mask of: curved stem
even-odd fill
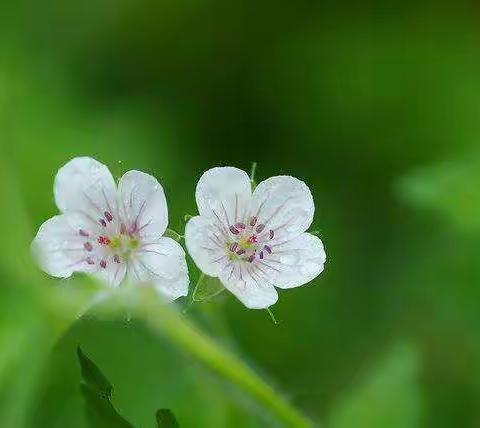
[[[283,398],[270,386],[263,381],[251,368],[246,365],[236,356],[227,350],[222,348],[209,337],[200,331],[187,320],[181,317],[172,307],[158,303],[158,299],[153,298],[147,290],[143,290],[142,294],[138,300],[137,312],[155,331],[160,332],[182,349],[192,355],[213,371],[227,379],[248,394],[286,426],[297,428],[306,428],[315,427],[314,423],[304,416]]]

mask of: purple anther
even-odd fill
[[[265,251],[267,251],[270,255],[272,252],[272,250],[270,246],[266,245],[264,247]]]
[[[116,263],[120,263],[120,259],[118,255],[116,253],[113,258],[113,259]]]
[[[256,232],[259,233],[260,233],[265,229],[265,225],[263,224],[259,224],[256,228]]]
[[[86,262],[90,265],[91,265],[95,264],[94,260],[90,257],[87,257]]]
[[[128,232],[130,235],[134,234],[137,230],[138,226],[136,222],[132,224],[129,229]]]
[[[230,250],[231,252],[235,252],[236,251],[238,247],[238,243],[236,242],[232,243],[230,246]]]
[[[264,254],[263,251],[260,251],[259,258],[262,259],[264,258]]]
[[[85,250],[90,252],[91,251],[93,250],[93,247],[91,243],[89,242],[85,242],[84,245]]]
[[[255,256],[253,253],[252,255],[248,257],[247,261],[251,263],[254,261],[255,257]]]
[[[107,225],[105,220],[104,219],[100,219],[99,221],[102,226],[105,227],[107,226],[105,225]]]
[[[89,236],[88,232],[84,231],[86,230],[81,229],[80,228],[78,233],[82,236],[84,237],[88,237]]]
[[[257,221],[257,217],[253,216],[252,216],[250,220],[250,226],[253,226],[251,227],[255,226],[255,225]]]
[[[241,230],[246,228],[246,225],[243,223],[239,222],[235,224],[235,228],[239,229]]]
[[[229,229],[231,233],[235,235],[239,234],[239,230],[234,227],[235,226],[230,226]]]
[[[253,244],[251,243],[256,243],[257,241],[257,237],[255,235],[251,235],[253,236],[250,236],[247,240],[248,243]]]
[[[101,260],[100,263],[100,265],[104,270],[107,266],[107,262],[105,260]]]
[[[237,251],[236,254],[239,255],[243,255],[246,251],[243,249],[241,249]]]
[[[105,210],[104,215],[105,217],[108,222],[112,222],[113,218],[112,214],[110,212],[106,211]]]
[[[274,230],[270,230],[269,233],[270,240],[274,238]]]

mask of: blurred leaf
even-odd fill
[[[406,345],[396,345],[377,366],[372,369],[361,383],[354,387],[333,407],[329,428],[414,428],[420,426],[420,395],[417,383],[417,378],[419,366],[418,355],[415,349]]]
[[[133,426],[122,417],[117,412],[110,401],[109,398],[99,393],[98,389],[86,384],[81,384],[81,390],[86,402],[87,408],[87,418],[90,428],[133,428]]]
[[[400,192],[404,199],[417,206],[427,208],[438,212],[456,225],[467,230],[480,229],[480,199],[478,195],[478,184],[480,180],[480,154],[473,154],[469,157],[460,160],[441,163],[421,169],[406,176],[399,183]]]
[[[172,411],[168,409],[159,409],[156,414],[156,416],[158,428],[179,428],[179,425]]]
[[[99,391],[104,396],[108,399],[111,398],[112,392],[112,386],[100,370],[83,352],[80,347],[77,347],[77,352],[81,368],[82,377],[88,386]]]
[[[83,380],[87,383],[81,384],[81,391],[84,397],[87,408],[87,419],[91,428],[133,428],[133,426],[122,417],[118,413],[110,401],[112,394],[112,386],[96,365],[83,353],[80,347],[77,347],[77,352],[80,363]]]
[[[202,274],[202,275],[199,279],[193,295],[193,302],[200,302],[207,301],[222,293],[225,289],[223,285],[219,280],[219,279]]]

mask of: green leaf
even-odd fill
[[[116,410],[111,401],[113,387],[97,366],[84,354],[80,347],[77,347],[77,352],[81,368],[82,377],[85,383],[80,384],[82,394],[86,403],[87,420],[90,428],[133,428],[133,426],[120,415]]]
[[[362,381],[350,389],[333,408],[329,428],[415,428],[420,426],[421,420],[421,399],[417,379],[419,368],[419,358],[415,349],[407,345],[397,345],[378,363],[374,366]]]
[[[87,406],[87,420],[90,428],[133,428],[133,426],[120,415],[118,413],[108,398],[99,393],[99,392],[96,388],[86,384],[81,384],[81,391]]]
[[[480,180],[480,154],[474,153],[467,158],[435,164],[410,173],[399,182],[399,188],[400,194],[406,201],[415,206],[428,209],[437,212],[459,228],[467,231],[476,230],[480,231],[480,199],[478,195],[478,184]]]
[[[112,391],[112,385],[99,369],[83,352],[80,347],[77,347],[77,353],[81,367],[81,371],[82,377],[86,384],[91,387],[96,389],[108,399],[111,397]]]
[[[221,282],[216,278],[207,276],[203,274],[199,279],[195,288],[192,299],[193,299],[193,302],[202,302],[210,300],[224,291],[225,289]]]
[[[156,414],[156,416],[158,428],[179,428],[179,425],[172,411],[168,409],[159,409]]]

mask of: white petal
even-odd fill
[[[110,257],[105,259],[106,263],[106,267],[104,268],[97,266],[98,270],[95,274],[95,276],[108,285],[112,287],[117,287],[121,283],[125,276],[127,266],[125,262],[118,263],[114,261],[112,254]]]
[[[198,208],[200,214],[212,218],[214,218],[226,228],[244,219],[245,213],[251,197],[251,186],[249,177],[245,172],[237,168],[231,167],[216,167],[205,172],[201,177],[197,185],[196,192],[196,200]]]
[[[96,269],[94,266],[88,264],[86,261],[88,254],[84,247],[85,238],[78,233],[82,226],[79,222],[78,216],[72,215],[59,215],[51,218],[41,225],[35,238],[32,244],[32,251],[40,267],[47,273],[55,277],[66,278],[71,276],[74,271],[90,272]]]
[[[312,195],[307,185],[302,181],[290,176],[276,176],[268,179],[260,183],[254,191],[252,199],[251,215],[258,218],[257,225],[263,224],[266,230],[273,230],[275,235],[277,242],[284,238],[295,236],[303,232],[308,229],[312,222],[314,213],[314,204]]]
[[[245,265],[239,264],[234,266],[234,272],[228,269],[220,275],[220,280],[226,288],[238,298],[247,308],[254,309],[264,309],[276,303],[278,296],[277,292],[273,286],[266,281],[263,281],[258,275],[247,272]]]
[[[193,259],[198,268],[204,273],[210,276],[217,277],[221,270],[222,266],[217,260],[226,253],[221,244],[220,231],[214,226],[209,218],[202,216],[197,216],[190,219],[187,224],[185,230],[185,241],[188,252]]]
[[[87,157],[79,157],[71,160],[59,170],[55,178],[54,187],[55,200],[59,210],[64,213],[77,211],[88,214],[91,218],[92,223],[99,223],[100,220],[105,218],[105,212],[109,213],[115,218],[117,212],[116,189],[115,182],[110,172],[107,167],[94,159]]]
[[[177,298],[188,294],[188,286],[189,282],[188,271],[183,248],[177,242],[170,238],[162,237],[155,243],[146,245],[137,251],[134,257],[130,262],[128,273],[130,279],[134,282],[147,284],[151,283],[162,296],[169,300],[173,300]]]
[[[281,271],[277,276],[275,280],[275,286],[282,288],[291,288],[303,285],[311,281],[323,271],[326,258],[326,254],[321,239],[308,233],[304,233],[289,242],[274,248],[273,256],[279,263],[274,265]]]
[[[119,183],[119,188],[120,202],[124,220],[129,228],[134,226],[143,239],[156,239],[161,237],[165,231],[168,223],[168,212],[166,200],[163,188],[157,180],[151,175],[138,171],[129,171],[122,176]]]

